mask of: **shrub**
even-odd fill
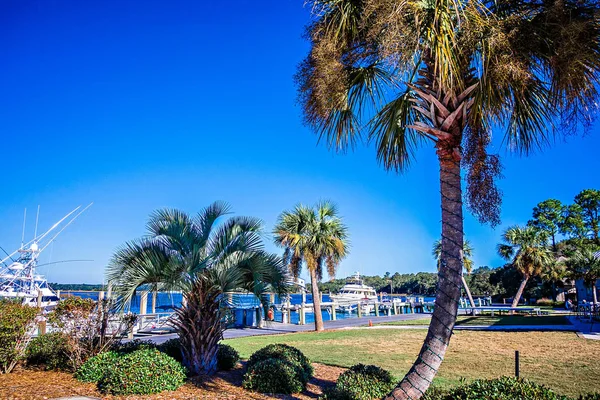
[[[299,350],[297,348],[284,344],[271,344],[255,352],[249,359],[247,363],[247,368],[249,369],[256,364],[261,361],[272,358],[290,362],[290,363],[298,365],[302,370],[302,376],[301,378],[304,386],[313,375],[314,371],[309,359]]]
[[[184,361],[181,348],[181,343],[179,338],[173,338],[157,346],[158,350],[162,352],[180,362]]]
[[[43,366],[48,370],[71,370],[71,365],[69,355],[70,349],[68,339],[65,335],[60,332],[54,332],[39,336],[31,340],[26,350],[26,357],[27,365]]]
[[[74,375],[76,379],[85,382],[98,382],[105,374],[117,361],[119,357],[119,353],[112,351],[108,351],[99,354],[89,359],[79,367]]]
[[[423,400],[468,400],[475,399],[498,400],[567,400],[568,398],[555,393],[547,387],[534,383],[525,379],[510,377],[502,377],[497,379],[485,380],[477,380],[465,385],[462,385],[445,391],[441,390],[436,390],[428,391],[423,398]]]
[[[183,384],[186,376],[186,372],[182,365],[172,358],[156,349],[143,349],[119,356],[115,364],[107,370],[98,383],[99,389],[104,393],[109,393],[114,395],[147,394],[159,393],[165,390],[175,390]]]
[[[20,302],[7,299],[0,299],[0,373],[9,373],[24,356],[29,339],[28,333],[32,328],[38,309],[25,305]]]
[[[123,354],[128,354],[138,350],[152,349],[156,349],[157,345],[150,341],[146,341],[138,339],[136,339],[126,342],[116,342],[111,346],[111,350]]]
[[[306,384],[303,379],[304,372],[298,364],[283,359],[275,358],[268,358],[255,363],[250,367],[244,376],[243,385],[244,388],[257,391],[263,393],[268,393],[291,394],[300,392],[305,389]]]
[[[589,393],[591,394],[584,395],[579,397],[579,400],[600,400],[600,393]]]
[[[217,355],[217,366],[219,370],[229,370],[233,369],[239,360],[239,353],[232,347],[228,345],[224,344],[219,344]]]
[[[379,367],[372,365],[357,364],[353,366],[339,376],[334,391],[329,398],[335,398],[341,400],[368,400],[381,398],[389,393],[395,386],[395,382],[393,377],[390,372]]]

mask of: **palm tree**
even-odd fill
[[[470,276],[473,266],[473,262],[472,258],[473,254],[473,248],[471,244],[468,240],[464,240],[463,245],[462,257],[463,267]],[[432,254],[437,261],[437,265],[438,271],[441,265],[442,253],[442,240],[436,240],[433,247]],[[470,302],[471,307],[476,307],[471,293],[463,274],[461,278],[462,283],[464,287]]]
[[[582,246],[576,250],[574,254],[567,260],[567,265],[573,278],[578,279],[583,279],[586,286],[591,287],[593,296],[594,308],[598,302],[596,283],[600,278],[600,251],[594,246]]]
[[[229,304],[226,292],[241,290],[255,294],[263,301],[267,291],[286,292],[289,278],[281,259],[264,251],[261,236],[261,222],[255,218],[245,217],[231,217],[221,223],[221,219],[229,212],[229,205],[216,201],[193,217],[181,211],[169,209],[159,210],[152,214],[147,225],[148,236],[127,243],[115,253],[108,268],[107,275],[122,308],[130,302],[137,290],[181,290],[183,295],[182,306],[175,309],[176,317],[173,322],[179,334],[185,364],[192,373],[211,375],[216,369],[218,343],[222,338]]]
[[[532,277],[541,275],[545,268],[554,262],[552,253],[547,246],[548,236],[546,232],[530,226],[524,227],[514,226],[506,230],[502,237],[504,243],[498,244],[498,252],[500,256],[507,260],[511,261],[513,267],[517,269],[522,275],[522,281],[512,303],[513,308],[517,306],[528,280]]]
[[[418,399],[427,390],[442,361],[451,337],[457,313],[462,274],[463,220],[461,166],[465,168],[467,207],[480,221],[498,225],[501,193],[494,183],[501,170],[498,156],[487,152],[492,126],[507,129],[505,142],[512,150],[527,153],[547,143],[554,122],[562,118],[561,128],[579,129],[580,122],[587,123],[598,98],[596,84],[600,67],[600,22],[597,18],[598,4],[589,0],[553,0],[534,3],[522,0],[506,1],[427,0],[417,1],[375,0],[311,0],[315,16],[306,33],[311,45],[309,54],[299,67],[296,78],[305,121],[336,151],[351,149],[364,134],[375,143],[378,159],[386,169],[403,172],[407,170],[419,146],[429,144],[435,147],[440,168],[443,249],[434,314],[424,344],[414,365],[390,396],[396,399]]]
[[[320,297],[318,282],[322,279],[324,269],[326,269],[330,277],[334,277],[339,263],[347,254],[349,245],[348,240],[347,227],[343,224],[335,206],[330,202],[325,201],[317,204],[314,208],[301,205],[297,205],[293,211],[285,211],[280,215],[274,230],[274,240],[276,244],[284,249],[284,261],[289,267],[290,271],[296,279],[299,275],[304,262],[310,274],[316,332],[324,329],[320,305]]]
[[[555,244],[553,242],[552,246],[553,250],[553,257],[550,263],[545,266],[540,276],[546,281],[550,283],[552,287],[553,299],[555,302],[557,298],[556,289],[556,283],[562,280],[566,275],[566,269],[563,257],[556,258]]]

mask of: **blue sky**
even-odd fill
[[[405,176],[386,172],[376,162],[373,147],[360,146],[353,152],[338,156],[317,143],[317,137],[303,126],[292,76],[309,45],[300,37],[311,13],[299,0],[217,2],[6,0],[0,2],[0,43],[3,55],[0,67],[0,128],[2,132],[3,165],[0,176],[0,245],[8,250],[19,246],[24,208],[29,208],[28,236],[32,236],[35,208],[41,204],[40,228],[48,227],[76,205],[94,202],[94,206],[60,236],[42,257],[42,261],[90,259],[94,262],[58,264],[40,269],[50,281],[95,283],[103,280],[104,268],[112,253],[122,242],[142,235],[148,214],[158,207],[177,207],[192,213],[215,200],[229,201],[236,213],[260,217],[269,232],[280,212],[299,202],[312,203],[320,199],[335,200],[350,229],[352,245],[349,257],[342,263],[338,276],[346,276],[357,270],[365,274],[428,271],[436,269],[430,255],[431,243],[439,236],[440,220],[438,170],[433,149],[429,145],[417,152],[418,161]],[[494,248],[504,227],[527,221],[536,202],[552,197],[569,203],[581,189],[600,186],[597,157],[600,141],[596,131],[587,136],[560,140],[544,152],[523,159],[502,149],[500,132],[493,143],[504,159],[502,226],[495,229],[480,225],[468,215],[464,230],[474,245],[476,265],[501,265]]]

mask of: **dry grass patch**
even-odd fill
[[[491,378],[514,374],[514,351],[519,349],[521,358],[521,375],[534,381],[548,386],[560,393],[573,396],[600,390],[600,362],[600,341],[583,340],[573,333],[564,332],[490,332],[456,331],[444,362],[435,383],[444,386],[458,384],[461,379]],[[360,362],[374,364],[389,370],[399,378],[410,368],[419,351],[426,333],[426,330],[397,330],[364,328],[359,330],[327,331],[319,334],[309,333],[241,338],[226,341],[240,352],[242,357],[247,358],[254,351],[270,343],[284,343],[300,348],[312,361],[344,367],[348,367]]]

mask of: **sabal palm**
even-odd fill
[[[502,237],[504,243],[498,245],[498,254],[505,259],[510,261],[513,267],[517,269],[522,276],[522,281],[512,303],[512,307],[516,307],[528,281],[532,277],[541,275],[545,269],[554,262],[553,254],[547,246],[548,237],[547,233],[534,227],[529,226],[525,227],[514,226],[506,230]]]
[[[152,214],[147,225],[148,236],[127,243],[115,253],[108,268],[107,275],[122,306],[128,304],[138,290],[180,290],[183,295],[182,305],[175,310],[174,324],[179,334],[185,364],[193,374],[212,374],[216,369],[216,351],[224,329],[228,306],[226,292],[240,290],[253,293],[263,300],[267,291],[282,292],[286,290],[289,277],[280,258],[264,251],[261,236],[261,221],[247,217],[231,217],[221,223],[222,218],[229,213],[229,205],[216,201],[193,217],[181,211],[168,209],[158,210]]]
[[[553,253],[553,257],[550,263],[545,266],[541,274],[541,276],[545,281],[550,282],[551,286],[552,286],[553,298],[556,302],[556,283],[562,280],[566,275],[566,268],[564,260],[562,258],[556,259],[555,243],[552,244]]]
[[[336,270],[341,260],[348,254],[348,237],[347,228],[343,223],[337,212],[337,208],[331,202],[320,202],[314,207],[309,207],[302,205],[297,205],[293,211],[285,211],[280,215],[274,230],[274,240],[276,244],[284,249],[284,261],[295,278],[299,276],[303,263],[305,263],[311,279],[311,288],[313,300],[315,323],[315,330],[320,331],[324,329],[320,305],[320,295],[318,285],[323,276],[324,269],[326,269],[330,277],[335,276]]]
[[[473,267],[473,262],[472,258],[473,254],[473,248],[471,244],[468,240],[464,240],[463,244],[462,259],[463,266],[469,276]],[[436,260],[438,271],[440,267],[442,259],[442,240],[436,240],[433,245],[432,254]],[[470,302],[471,307],[476,307],[471,293],[463,274],[461,278],[464,287]]]
[[[567,260],[567,265],[569,269],[569,274],[576,279],[583,279],[586,286],[591,287],[592,291],[594,304],[598,302],[596,283],[600,277],[600,249],[594,246],[582,246],[576,250],[574,254]]]
[[[461,166],[466,169],[467,207],[483,222],[499,223],[500,193],[494,182],[501,172],[498,156],[487,153],[492,127],[506,127],[506,144],[512,149],[526,153],[547,142],[553,121],[562,119],[561,129],[587,123],[598,96],[595,86],[600,68],[600,29],[597,3],[590,0],[555,0],[533,3],[522,0],[429,0],[409,1],[387,0],[312,0],[316,16],[306,32],[311,44],[310,54],[300,66],[297,79],[306,122],[335,149],[343,151],[353,146],[364,133],[375,143],[378,160],[388,169],[403,172],[408,168],[419,145],[430,144],[435,147],[440,167],[443,256],[433,321],[417,361],[392,394],[395,399],[418,399],[429,386],[443,359],[454,326],[460,292],[461,256],[463,233]]]

